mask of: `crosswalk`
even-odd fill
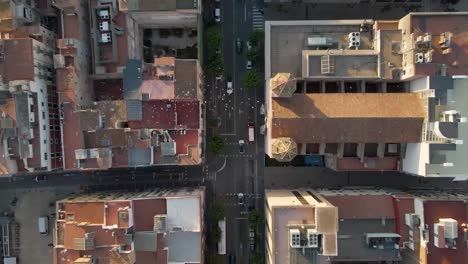
[[[252,158],[255,156],[251,154],[222,154],[220,155],[219,156],[227,158],[244,158],[244,157],[248,158]]]
[[[254,5],[252,8],[252,21],[253,29],[256,30],[264,30],[264,17],[262,11],[259,9]]]

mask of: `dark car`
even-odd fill
[[[47,180],[47,176],[45,175],[39,175],[35,177],[35,181],[38,182],[46,182]]]
[[[234,255],[230,255],[229,258],[229,264],[235,264],[236,262],[236,257]]]
[[[238,54],[242,53],[242,42],[240,38],[237,38],[236,41],[236,49],[237,53],[240,53]]]

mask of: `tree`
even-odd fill
[[[258,50],[254,48],[253,48],[249,50],[246,55],[247,59],[253,62],[256,62],[258,59]]]
[[[250,255],[249,264],[261,264],[265,263],[264,260],[263,256],[262,255],[258,253],[255,253]]]
[[[217,223],[219,221],[224,219],[225,215],[225,209],[224,204],[219,201],[216,201],[212,204],[211,209],[211,216],[213,221]]]
[[[211,150],[214,154],[221,154],[224,149],[224,147],[225,143],[223,138],[219,136],[215,135],[216,136],[213,136],[209,142],[209,146]]]
[[[208,48],[211,49],[217,49],[221,44],[223,38],[219,27],[215,26],[214,26],[207,28],[207,38]]]
[[[242,77],[242,82],[244,86],[248,89],[255,89],[261,86],[261,82],[259,74],[254,70],[250,70],[252,71],[249,71],[245,74]]]
[[[251,32],[250,32],[249,36],[249,40],[253,43],[251,44],[257,45],[263,42],[264,40],[264,31],[262,30],[255,30]]]
[[[254,210],[250,212],[249,217],[249,224],[251,228],[255,228],[261,223],[262,219],[262,217],[259,211],[258,210]]]
[[[220,55],[221,54],[211,54],[213,55],[209,56],[206,67],[207,72],[215,75],[218,76],[222,74],[224,70],[224,66],[222,58]]]
[[[212,231],[212,237],[214,242],[219,242],[221,238],[222,232],[218,225],[217,225],[212,229],[211,233]]]

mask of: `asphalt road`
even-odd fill
[[[244,88],[241,81],[242,75],[246,73],[246,42],[252,29],[252,1],[240,0],[226,0],[221,3],[223,42],[224,66],[225,70],[224,77],[232,79],[234,91],[232,94],[227,94],[225,80],[213,85],[214,105],[215,113],[220,116],[221,124],[219,131],[226,141],[226,146],[223,154],[217,158],[225,160],[224,164],[214,175],[214,190],[216,197],[224,202],[226,210],[226,259],[230,255],[235,255],[237,263],[248,263],[249,256],[248,231],[249,233],[248,212],[249,207],[259,208],[264,204],[260,201],[263,194],[263,175],[259,175],[258,168],[263,166],[263,146],[259,145],[263,140],[258,133],[260,115],[258,114],[262,95],[258,94],[262,91],[261,87],[257,90],[249,90]],[[248,142],[248,121],[256,124],[256,134],[254,142]],[[243,48],[241,54],[237,53],[235,42],[238,37],[242,40]],[[244,154],[239,153],[239,140],[244,140],[247,145]],[[242,206],[238,202],[238,193],[244,194],[245,202]]]
[[[179,186],[194,186],[204,184],[206,179],[201,166],[183,166],[181,167],[156,167],[136,168],[114,169],[103,171],[85,172],[87,171],[77,172],[67,172],[47,173],[47,180],[38,182],[35,181],[36,176],[45,174],[40,173],[17,175],[13,177],[8,177],[0,178],[0,190],[5,189],[23,189],[44,187],[81,186],[83,190],[136,190],[148,188]]]

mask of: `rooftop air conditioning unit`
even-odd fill
[[[299,229],[292,229],[289,231],[290,239],[290,244],[291,248],[300,248],[300,233]]]
[[[433,56],[432,52],[427,52],[425,53],[424,54],[424,59],[426,63],[428,63],[432,62],[432,54]]]
[[[319,245],[319,235],[316,231],[311,229],[307,229],[308,246],[313,248],[317,248]]]
[[[443,219],[439,219],[440,223],[443,224],[444,228],[444,234],[445,238],[454,239],[458,237],[458,224],[457,220],[449,218],[445,218]]]
[[[416,53],[415,58],[415,63],[423,63],[424,61],[424,53]]]
[[[432,40],[432,35],[430,34],[426,34],[423,39],[423,42],[431,42]]]
[[[418,36],[416,39],[416,43],[422,43],[424,38],[423,36]]]

